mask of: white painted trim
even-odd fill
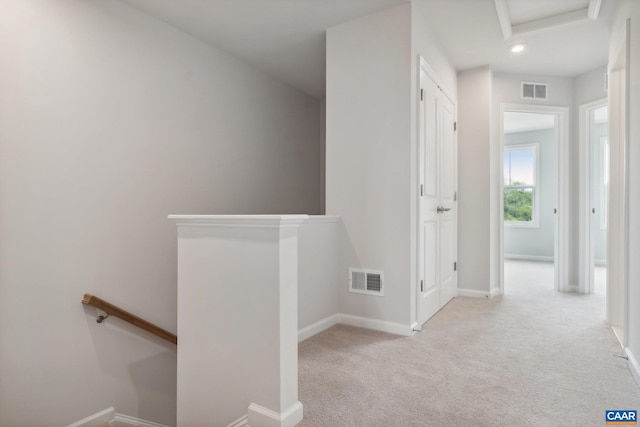
[[[293,427],[303,419],[303,406],[298,400],[286,410],[281,413],[268,409],[254,403],[250,403],[248,410],[248,425],[259,427]]]
[[[579,292],[584,293],[594,293],[593,261],[594,253],[591,231],[592,208],[591,181],[591,144],[589,128],[590,124],[588,115],[591,110],[608,104],[608,99],[604,98],[580,105],[579,112],[579,204],[578,220],[579,220],[578,277]]]
[[[488,292],[468,289],[464,289],[458,288],[458,296],[460,297],[477,298],[492,298],[493,296],[493,292]]]
[[[199,227],[203,226],[208,227],[225,227],[258,228],[271,228],[296,227],[308,219],[309,215],[169,215],[168,219],[173,220],[179,227]]]
[[[514,36],[518,36],[527,34],[548,32],[552,30],[556,30],[560,28],[594,21],[588,15],[589,9],[587,8],[577,10],[568,12],[547,17],[531,21],[520,23],[522,24],[512,25],[512,32]]]
[[[111,407],[84,418],[65,427],[98,427],[113,420],[115,416],[115,408]]]
[[[609,141],[611,141],[613,127],[624,121],[624,128],[616,132],[623,132],[624,150],[624,170],[622,195],[623,235],[623,253],[612,252],[612,247],[609,243],[611,234],[608,234],[607,259],[612,261],[620,257],[624,260],[621,273],[622,277],[618,282],[623,288],[623,300],[622,304],[623,318],[623,331],[620,331],[622,336],[618,336],[618,332],[613,328],[623,348],[628,345],[629,309],[629,283],[628,279],[629,269],[629,213],[629,175],[628,170],[629,166],[630,122],[630,50],[630,29],[631,21],[629,17],[617,30],[617,40],[614,49],[609,52],[608,74],[609,78],[614,71],[624,69],[625,94],[620,96],[620,100],[624,105],[624,118],[615,120],[612,116],[613,105],[611,101],[612,95],[611,87],[608,94],[610,113],[609,130]],[[612,309],[609,296],[612,281],[610,276],[615,269],[607,269],[607,320],[610,324],[610,314]],[[611,215],[608,222],[611,223]]]
[[[248,415],[244,415],[235,421],[226,426],[228,427],[241,427],[248,426]]]
[[[535,20],[524,22],[513,26],[510,15],[507,0],[494,0],[495,7],[504,41],[516,36],[540,32],[547,32],[561,27],[594,21],[598,19],[602,0],[590,0],[588,7]]]
[[[507,0],[494,0],[494,2],[503,38],[506,42],[512,35],[512,26],[511,21],[510,14],[508,9]]]
[[[570,271],[569,254],[569,208],[570,204],[569,173],[570,166],[569,147],[570,111],[568,107],[502,103],[500,107],[499,128],[499,149],[501,153],[504,148],[504,115],[505,111],[554,114],[556,118],[556,136],[558,143],[556,147],[556,179],[557,183],[556,200],[556,210],[557,231],[555,235],[555,285],[557,290],[564,292],[568,291]],[[500,259],[503,266],[504,254],[504,246],[503,225],[498,230],[500,237]],[[499,197],[498,223],[504,224],[504,214],[503,197]],[[500,286],[500,294],[504,294],[504,272],[501,267],[499,282]],[[498,194],[504,194],[504,183],[501,178],[498,182]],[[502,155],[497,165],[499,176],[502,176],[503,164]]]
[[[445,87],[441,84],[439,79],[435,72],[423,57],[419,56],[419,71],[421,69],[425,71],[425,72],[437,87],[452,104],[453,104],[454,108],[458,106],[455,99]],[[419,72],[417,77],[419,78]],[[420,102],[419,98],[417,102]]]
[[[114,427],[168,427],[168,426],[134,417],[116,413],[114,408],[112,407],[106,409],[67,426],[65,427],[100,427],[107,423],[113,423]]]
[[[358,316],[346,314],[338,314],[339,323],[352,326],[365,328],[398,335],[407,336],[412,336],[414,332],[412,324],[403,324]]]
[[[580,289],[578,285],[573,284],[569,284],[566,288],[566,292],[575,293],[579,293],[580,291]]]
[[[587,14],[590,19],[594,21],[598,19],[601,7],[602,0],[590,0],[590,2],[588,8],[588,12]]]
[[[611,325],[611,330],[612,330],[618,342],[623,349],[625,347],[623,343],[624,334],[623,331],[616,327],[612,326]]]
[[[410,325],[405,325],[397,323],[347,314],[336,313],[303,328],[298,331],[298,342],[301,342],[338,324],[341,324],[358,327],[405,336],[411,336],[418,326],[417,321]]]
[[[339,317],[340,315],[336,313],[332,315],[311,324],[303,328],[298,331],[298,342],[301,342],[339,323]]]
[[[305,220],[305,224],[328,223],[337,223],[341,222],[342,218],[341,216],[327,215],[309,215],[307,219]]]
[[[491,290],[491,292],[489,298],[493,298],[496,296],[502,295],[501,289],[498,287],[493,287]]]
[[[554,261],[554,257],[550,256],[542,256],[528,255],[508,254],[504,254],[504,258],[506,259],[523,260],[531,261],[546,262],[552,262]]]
[[[625,354],[627,355],[631,370],[637,382],[640,384],[640,364],[635,356],[628,347],[626,348],[625,349]]]
[[[168,427],[168,426],[161,424],[149,421],[143,420],[138,418],[116,413],[114,418],[111,422],[115,424],[115,427]]]

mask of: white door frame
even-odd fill
[[[592,200],[591,175],[592,171],[591,158],[592,145],[590,129],[590,111],[608,105],[608,98],[604,98],[580,105],[579,110],[579,207],[579,239],[578,265],[579,270],[578,291],[582,293],[594,293],[594,245],[591,225],[592,219]]]
[[[555,115],[556,119],[556,207],[557,211],[554,247],[555,269],[555,289],[562,292],[576,291],[578,287],[570,285],[569,240],[569,159],[569,107],[502,103],[500,107],[499,128],[499,159],[497,163],[499,188],[499,208],[497,213],[499,220],[500,289],[500,293],[504,295],[504,202],[502,194],[504,194],[503,165],[504,137],[504,115],[505,111],[528,113],[542,113]]]
[[[609,216],[607,247],[608,266],[607,271],[607,319],[623,348],[628,347],[629,305],[629,285],[628,281],[629,273],[629,180],[629,153],[630,119],[629,111],[630,101],[630,21],[628,18],[620,29],[617,38],[616,46],[613,50],[608,67],[610,85],[609,90],[609,138],[611,153],[610,162],[616,154],[622,157],[622,175],[616,177],[620,183],[619,188],[610,187]],[[622,310],[622,334],[614,326],[612,320],[612,312],[618,312]],[[615,306],[616,302],[612,297],[613,288],[617,283],[621,288],[615,290],[622,293],[622,307]],[[613,236],[612,218],[616,218],[621,228],[617,236]],[[617,192],[617,203],[613,203],[613,192]],[[613,148],[619,140],[623,141],[618,148]],[[616,172],[610,169],[611,177]],[[609,183],[613,183],[612,177]],[[623,78],[619,77],[622,72]]]

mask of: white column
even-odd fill
[[[274,426],[293,426],[302,420],[302,406],[298,399],[297,309],[298,251],[298,228],[308,215],[196,216],[171,215],[178,227],[178,326],[177,427],[224,426],[247,419],[251,427]]]

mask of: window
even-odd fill
[[[538,161],[539,143],[534,144],[505,146],[504,151],[504,157],[503,161],[504,169],[504,217],[505,225],[525,227],[539,227],[539,192],[537,187],[538,177]]]

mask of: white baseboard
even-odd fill
[[[640,384],[640,365],[638,361],[634,355],[628,347],[626,349],[625,347],[625,352],[628,358],[629,363],[631,367],[631,370],[638,384]]]
[[[577,285],[570,284],[566,286],[566,288],[565,292],[580,293],[580,287]]]
[[[162,424],[144,420],[138,418],[116,413],[114,419],[110,422],[116,427],[169,427]]]
[[[509,254],[505,254],[504,257],[505,259],[524,260],[532,261],[547,262],[554,262],[554,257],[552,256],[543,256],[527,255]]]
[[[83,419],[68,425],[67,427],[98,427],[113,420],[115,416],[115,409],[112,407],[109,408],[89,416]]]
[[[409,325],[352,315],[347,314],[337,313],[316,322],[298,331],[298,342],[305,340],[337,324],[343,324],[353,326],[405,336],[412,336],[418,324]]]
[[[298,342],[301,342],[339,323],[339,314],[336,314],[329,316],[303,328],[298,331]]]
[[[164,425],[121,414],[116,413],[114,408],[112,407],[106,409],[67,426],[65,427],[99,427],[109,423],[115,427],[169,427]]]
[[[226,426],[229,427],[241,427],[248,426],[248,415],[245,415],[233,422]]]
[[[303,419],[303,405],[298,401],[297,401],[281,414],[253,403],[249,404],[247,419],[249,426],[272,427],[293,427]]]
[[[458,296],[464,297],[477,298],[490,298],[494,297],[492,292],[481,291],[468,289],[463,289],[459,288],[458,291]],[[499,293],[499,288],[498,291]]]
[[[491,289],[490,298],[493,298],[502,294],[500,289],[499,287],[495,287]]]
[[[338,323],[375,330],[403,336],[412,336],[414,332],[411,324],[403,324],[375,319],[352,315],[344,314],[338,314]]]

